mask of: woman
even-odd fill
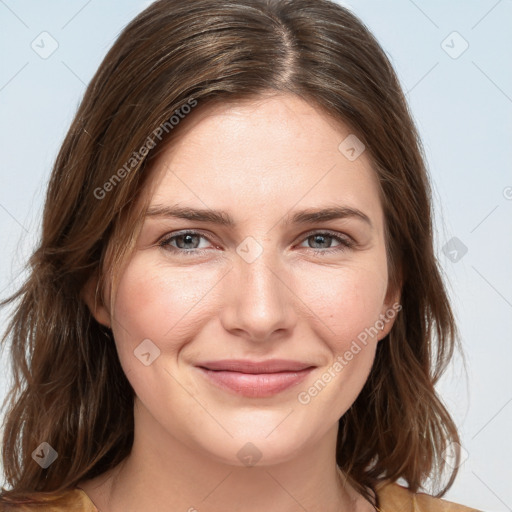
[[[394,71],[380,46],[362,23],[347,10],[326,0],[191,0],[159,0],[134,19],[116,41],[89,86],[56,161],[46,197],[41,243],[30,260],[30,274],[24,286],[5,303],[19,301],[4,339],[12,339],[14,382],[4,427],[3,460],[8,488],[0,496],[3,510],[30,510],[40,502],[46,509],[112,512],[135,510],[339,511],[471,510],[441,499],[457,476],[443,460],[453,451],[457,468],[459,439],[455,424],[433,388],[454,352],[457,331],[433,250],[429,184],[418,136]],[[435,497],[419,491],[427,480],[446,482]]]

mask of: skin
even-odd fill
[[[351,162],[337,148],[351,131],[294,95],[278,94],[248,101],[198,108],[185,119],[180,137],[156,158],[148,186],[151,207],[175,205],[226,210],[235,220],[235,227],[155,216],[146,218],[134,252],[121,274],[112,312],[108,290],[104,304],[93,304],[94,281],[89,283],[85,299],[97,321],[112,329],[121,364],[135,392],[135,435],[132,453],[119,466],[95,479],[78,483],[102,512],[152,510],[273,512],[375,510],[337,473],[335,455],[338,421],[356,399],[368,377],[379,341],[392,329],[391,319],[307,405],[298,402],[298,393],[309,389],[350,347],[359,334],[373,325],[399,298],[388,289],[383,210],[378,195],[377,180],[366,151]],[[245,397],[217,388],[194,367],[198,362],[230,358],[261,360],[279,358],[308,362],[316,367],[304,382],[268,398]],[[334,205],[356,208],[368,216],[371,226],[355,216],[303,225],[284,224],[285,219],[301,209]],[[133,353],[143,339],[149,339],[160,349],[160,356],[146,367]],[[262,254],[249,264],[235,251],[247,237],[253,237],[261,246]],[[256,447],[262,458],[250,468],[236,455],[249,441]],[[201,232],[190,240],[175,239],[166,246],[158,245],[162,239],[187,228]],[[310,235],[328,230],[356,243],[349,248],[334,239],[319,240]],[[182,253],[203,249],[203,254]]]

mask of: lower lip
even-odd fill
[[[311,367],[300,371],[258,374],[252,374],[230,371],[217,371],[200,368],[201,372],[215,384],[221,388],[232,391],[238,394],[248,397],[260,398],[273,396],[303,381],[311,372],[315,368]]]

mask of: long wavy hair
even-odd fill
[[[457,470],[446,467],[442,454],[452,442],[459,443],[456,425],[434,389],[459,343],[456,326],[433,247],[432,198],[424,152],[398,79],[384,51],[363,23],[347,9],[327,0],[157,0],[137,16],[120,34],[89,84],[55,162],[46,194],[41,237],[28,263],[28,275],[20,288],[0,304],[14,307],[1,344],[9,341],[13,383],[1,409],[8,405],[3,424],[2,455],[6,484],[0,495],[0,503],[37,503],[45,493],[58,493],[73,488],[80,480],[92,478],[116,466],[129,454],[133,441],[133,390],[122,371],[111,332],[94,319],[83,298],[83,288],[92,276],[97,276],[96,300],[101,300],[106,273],[116,276],[130,254],[141,226],[144,210],[134,206],[143,195],[152,160],[187,123],[185,112],[210,104],[258,97],[269,92],[295,94],[347,126],[364,143],[378,180],[384,215],[390,286],[400,290],[401,310],[390,333],[378,345],[373,368],[358,398],[340,419],[336,455],[337,463],[359,492],[373,503],[375,487],[382,481],[403,479],[414,493],[428,480],[443,486],[437,496],[443,496],[455,480]],[[59,454],[57,460],[44,470],[31,455],[44,440]]]

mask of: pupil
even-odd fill
[[[180,248],[184,248],[183,246],[191,243],[191,239],[196,235],[186,234],[184,235],[180,235],[182,236],[178,238],[178,240],[182,239],[183,241],[182,243],[178,243],[178,245]]]
[[[329,238],[330,238],[329,236],[319,235],[314,235],[313,238],[314,238],[314,242],[315,244],[318,243],[322,244],[322,242],[325,243],[325,241]],[[317,241],[320,240],[320,242]]]

